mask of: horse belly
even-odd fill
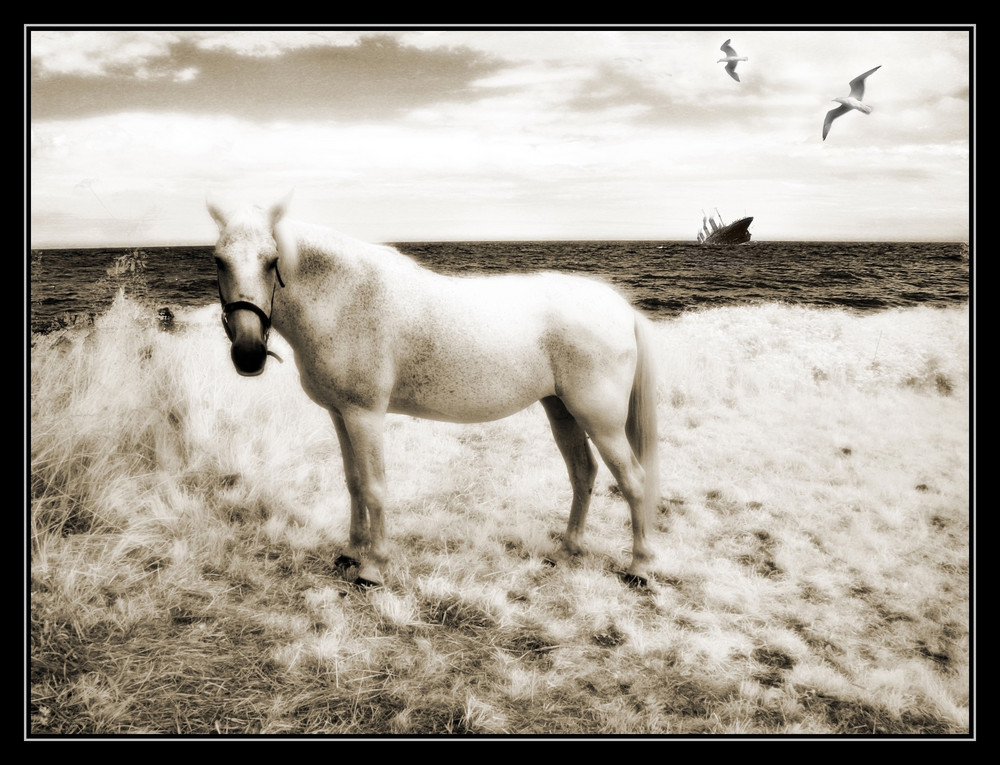
[[[518,412],[554,392],[554,381],[548,359],[540,348],[519,344],[516,349],[497,342],[486,347],[469,343],[455,343],[447,347],[433,347],[410,355],[409,362],[397,369],[397,380],[390,399],[390,411],[432,419],[459,422],[479,422],[500,419]]]

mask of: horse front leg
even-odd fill
[[[337,558],[336,563],[341,566],[360,566],[363,555],[370,545],[370,533],[368,516],[363,497],[361,479],[357,469],[353,446],[342,416],[335,409],[330,412],[340,446],[346,482],[351,501],[350,514],[349,543],[346,551]]]
[[[356,584],[362,586],[379,586],[383,583],[381,571],[388,561],[388,545],[385,534],[384,509],[386,493],[383,448],[383,436],[384,412],[355,411],[335,416],[334,420],[344,457],[345,473],[351,498],[351,521],[348,555],[360,564]]]

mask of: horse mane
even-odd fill
[[[315,253],[325,254],[331,257],[338,255],[341,261],[377,264],[381,267],[391,266],[403,270],[416,270],[434,273],[433,271],[391,245],[367,242],[327,226],[290,219],[282,219],[274,228],[274,236],[281,255],[297,257],[299,249],[304,247]]]

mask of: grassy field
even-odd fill
[[[261,378],[239,378],[231,366],[216,307],[191,312],[165,332],[146,309],[122,297],[92,329],[32,338],[28,485],[28,737],[81,734],[602,735],[895,735],[964,738],[972,734],[969,309],[911,309],[866,315],[774,305],[695,312],[653,326],[662,370],[659,393],[662,495],[652,541],[658,557],[650,589],[628,587],[614,574],[631,549],[627,507],[602,465],[589,518],[586,553],[567,564],[547,564],[568,516],[571,487],[539,404],[504,421],[462,426],[390,416],[386,433],[390,537],[395,553],[382,589],[358,590],[335,561],[347,539],[348,499],[335,435],[326,413],[305,399],[288,347],[271,338],[285,364],[271,362]]]

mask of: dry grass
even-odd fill
[[[588,525],[588,553],[564,566],[546,564],[568,514],[569,483],[540,406],[503,421],[466,427],[391,416],[386,435],[394,558],[382,590],[358,590],[334,563],[346,539],[348,502],[336,440],[326,414],[304,398],[287,348],[260,379],[236,376],[212,308],[179,317],[176,331],[165,332],[136,304],[122,297],[91,330],[35,338],[31,355],[29,736],[87,734],[601,735],[688,734],[969,736],[970,732],[970,502],[968,310],[915,309],[864,316],[780,306],[714,310],[659,324],[662,498],[653,541],[658,555],[653,588],[627,588],[614,574],[631,548],[626,507],[602,466]]]

